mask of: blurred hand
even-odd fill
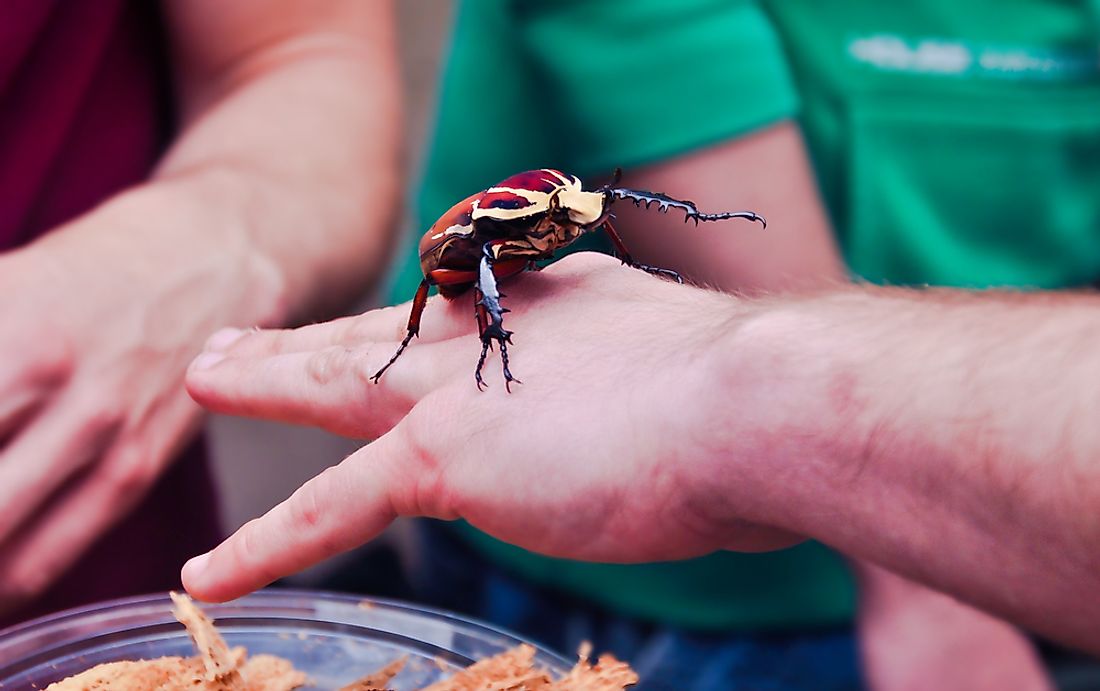
[[[661,281],[602,255],[578,254],[506,285],[506,328],[515,331],[510,368],[525,383],[506,393],[497,356],[487,360],[484,375],[491,389],[479,392],[473,374],[480,348],[469,294],[450,304],[433,297],[424,314],[421,334],[376,385],[368,378],[392,355],[405,331],[408,304],[292,331],[221,332],[188,371],[187,386],[196,400],[213,411],[315,425],[346,436],[378,439],[317,477],[264,516],[247,524],[214,551],[187,563],[184,584],[197,597],[213,601],[232,598],[376,537],[397,515],[463,519],[501,539],[545,554],[576,559],[630,562],[690,557],[728,546],[759,548],[791,543],[791,536],[747,522],[731,525],[716,519],[715,505],[733,501],[715,479],[732,475],[718,466],[707,437],[698,432],[726,426],[726,412],[716,399],[712,368],[705,366],[737,303],[728,296]]]
[[[230,6],[216,0],[182,0],[163,3],[181,129],[147,181],[114,195],[79,218],[0,260],[0,478],[0,610],[41,592],[105,530],[136,504],[195,425],[199,411],[181,386],[184,370],[211,331],[230,324],[273,324],[338,307],[354,297],[381,264],[393,225],[400,175],[400,98],[392,2],[329,1],[305,7],[291,0],[243,0]]]
[[[859,628],[863,663],[869,687],[875,691],[922,691],[927,688],[945,691],[992,691],[1006,689],[1017,691],[1048,691],[1054,688],[1032,643],[1014,626],[945,595],[909,581],[881,568],[863,564],[860,568],[860,597]]]
[[[0,322],[6,326],[0,333],[0,612],[15,608],[42,592],[68,568],[92,543],[136,505],[189,436],[201,413],[181,385],[186,367],[211,329],[231,322],[228,312],[243,290],[232,286],[233,271],[209,271],[222,260],[211,258],[204,267],[181,268],[153,261],[150,251],[115,243],[100,224],[109,223],[110,213],[79,220],[38,243],[0,257]]]

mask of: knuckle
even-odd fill
[[[40,386],[47,386],[58,385],[71,377],[75,368],[75,359],[72,349],[61,343],[51,343],[41,343],[41,349],[37,350],[35,355],[26,366],[26,375],[33,384]]]
[[[403,488],[403,491],[395,490],[392,500],[397,515],[412,515],[451,518],[454,514],[449,496],[446,468],[442,457],[435,448],[431,428],[425,429],[425,423],[416,420],[417,416],[411,416],[395,430],[400,434],[400,442],[405,449],[405,456],[400,468],[393,469],[404,477],[390,483],[392,488]]]
[[[244,524],[239,530],[235,540],[231,541],[230,556],[235,566],[240,569],[255,573],[259,571],[261,576],[266,576],[264,564],[262,547],[263,541],[263,525],[259,519],[252,519]]]
[[[420,471],[432,469],[438,466],[439,461],[432,442],[439,430],[439,423],[430,417],[419,415],[410,415],[395,429],[400,436],[400,441],[408,453],[412,466]]]
[[[293,349],[293,342],[295,335],[295,331],[291,330],[279,329],[265,332],[265,337],[267,339],[267,352],[274,353],[278,353],[287,352]],[[260,332],[250,332],[254,334]]]
[[[119,500],[132,500],[136,497],[142,495],[152,484],[158,475],[156,465],[145,451],[139,448],[131,448],[119,453],[117,457],[103,467],[103,482],[112,494]]]
[[[377,339],[377,331],[372,325],[371,320],[361,315],[354,317],[349,317],[345,324],[343,336],[343,342],[350,344],[357,344],[369,342]]]
[[[72,402],[72,410],[78,415],[85,430],[90,434],[108,433],[119,428],[126,417],[126,411],[123,395],[112,386],[101,387],[86,381],[78,388],[74,386]]]
[[[332,346],[316,352],[308,359],[306,367],[306,374],[311,382],[321,385],[326,385],[337,379],[344,374],[353,355],[353,350],[342,346]]]
[[[327,494],[325,487],[332,485],[333,468],[328,468],[323,471],[310,482],[300,488],[292,495],[292,499],[289,505],[288,518],[289,524],[288,529],[310,533],[316,531],[323,523],[325,513],[318,496]]]

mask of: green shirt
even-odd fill
[[[908,2],[777,0],[766,3],[769,16],[782,38],[802,103],[801,118],[821,184],[849,265],[858,276],[877,282],[985,287],[1002,285],[1057,288],[1091,283],[1100,273],[1100,0],[975,0],[925,0]]]
[[[799,116],[844,253],[855,273],[870,280],[914,284],[1066,286],[1086,283],[1100,276],[1100,89],[1097,70],[1100,0],[1075,2],[935,0],[916,2],[785,0],[761,2],[725,0],[559,0],[552,2],[468,0],[461,6],[442,91],[437,127],[415,207],[421,231],[457,200],[520,170],[549,166],[586,176],[606,176],[615,166],[631,167],[665,159],[792,117]],[[841,558],[814,542],[769,555],[721,553],[686,562],[630,566],[577,563],[538,557],[466,528],[470,540],[489,557],[528,577],[633,615],[697,628],[753,629],[832,624],[851,617],[855,590]],[[410,298],[421,275],[411,248],[399,276],[395,300]]]

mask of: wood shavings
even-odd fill
[[[127,661],[102,664],[47,687],[47,691],[215,691],[290,691],[305,685],[308,680],[305,674],[294,669],[288,661],[274,656],[260,655],[248,658],[244,648],[229,648],[208,617],[185,596],[171,593],[175,606],[173,613],[187,631],[199,654],[192,657],[164,657],[151,660]]]
[[[403,657],[389,664],[380,670],[359,679],[352,683],[342,687],[339,691],[386,691],[388,682],[399,673],[404,667],[407,659]]]
[[[532,646],[524,644],[489,658],[483,659],[448,679],[437,682],[420,691],[543,691],[549,688],[551,680],[546,671],[533,668],[535,651]]]
[[[173,612],[178,621],[185,627],[194,644],[205,669],[204,680],[208,682],[220,682],[228,689],[243,688],[239,667],[243,661],[240,656],[231,654],[228,646],[209,618],[186,596],[172,591],[170,595],[175,606]]]
[[[308,684],[307,675],[295,669],[288,660],[269,655],[248,656],[243,647],[230,648],[207,616],[185,596],[172,593],[175,615],[187,630],[199,654],[192,657],[164,657],[152,660],[127,661],[102,664],[49,686],[46,691],[290,691]],[[608,655],[601,656],[595,664],[588,662],[592,646],[582,645],[577,664],[566,676],[555,682],[546,670],[535,667],[536,650],[532,645],[523,644],[499,654],[479,661],[449,678],[424,687],[421,691],[621,691],[637,683],[638,677],[628,665]],[[339,691],[388,691],[390,682],[404,669],[406,660],[402,658],[369,675],[343,687]]]
[[[607,654],[600,656],[595,665],[590,664],[588,660],[591,654],[591,645],[586,642],[581,645],[578,662],[565,677],[551,685],[552,691],[619,691],[639,683],[638,675],[626,664]]]

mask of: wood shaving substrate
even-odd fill
[[[272,655],[248,655],[242,646],[230,649],[209,618],[184,595],[172,593],[175,617],[184,625],[199,653],[192,657],[164,657],[152,660],[126,661],[102,664],[49,686],[46,691],[287,691],[310,684],[307,675],[295,669],[289,661]],[[521,645],[503,653],[480,661],[450,678],[432,684],[420,691],[621,691],[637,683],[638,677],[628,665],[607,654],[592,665],[588,660],[588,649],[582,649],[579,661],[565,677],[554,681],[547,672],[534,666],[535,649],[528,645]],[[344,687],[339,691],[387,691],[390,680],[402,670],[405,660],[399,660]]]

